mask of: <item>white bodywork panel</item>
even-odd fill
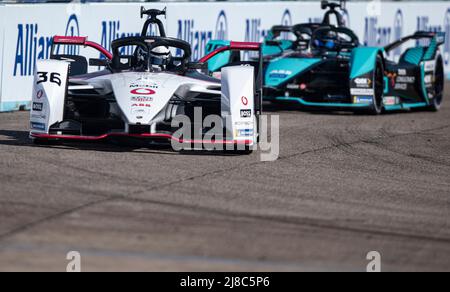
[[[233,139],[237,141],[250,140],[256,141],[256,135],[257,135],[254,100],[254,68],[251,66],[234,66],[232,67],[226,67],[221,70],[222,91],[221,108],[221,112],[222,116],[226,122],[227,128],[233,135]]]
[[[142,73],[130,72],[126,73],[114,74],[106,77],[111,80],[111,83],[115,97],[120,108],[128,124],[151,124],[152,122],[175,94],[179,96],[186,97],[190,92],[221,93],[213,90],[221,86],[218,84],[189,78],[169,73]]]
[[[67,82],[69,63],[64,61],[50,60],[38,60],[36,66],[36,71],[34,79],[30,125],[32,131],[40,133],[48,133],[50,126],[57,122],[61,122],[63,119],[65,95],[66,95]]]

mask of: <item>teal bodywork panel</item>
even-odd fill
[[[282,58],[273,60],[269,63],[266,70],[265,81],[265,86],[275,87],[280,85],[294,77],[300,73],[321,62],[323,59],[315,58]]]
[[[411,48],[406,51],[400,60],[414,65],[419,65],[423,58],[424,54],[424,48],[422,47],[418,47],[414,48]]]
[[[438,47],[438,43],[436,37],[431,40],[430,45],[426,51],[423,58],[425,60],[432,60],[434,57]]]
[[[375,69],[376,59],[378,55],[382,49],[373,47],[359,47],[352,50],[351,63],[351,70],[350,79],[353,79],[363,75],[369,73]]]
[[[280,45],[278,46],[263,44],[262,49],[263,56],[268,56],[280,54],[284,51],[292,48],[293,44],[293,42],[289,40],[282,40],[278,42],[280,42]]]
[[[231,51],[228,50],[221,53],[211,58],[208,62],[208,67],[209,71],[213,72],[217,71],[221,68],[226,65],[230,62],[231,55]],[[208,54],[221,47],[228,46],[232,43],[230,41],[218,40],[213,40],[209,42],[208,43],[206,47],[206,54]]]
[[[214,72],[218,71],[219,70],[230,62],[231,55],[231,51],[227,50],[229,51],[225,51],[213,57],[209,60],[208,61],[208,67],[209,71]]]

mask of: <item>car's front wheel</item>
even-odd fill
[[[374,71],[373,84],[374,93],[373,100],[373,104],[369,110],[369,114],[376,115],[382,114],[383,106],[384,84],[384,67],[383,62],[380,56],[378,56],[376,62],[376,66]]]
[[[440,55],[437,59],[435,67],[434,82],[434,96],[429,107],[430,110],[436,112],[440,109],[443,100],[444,88],[444,70],[443,61],[441,56]]]

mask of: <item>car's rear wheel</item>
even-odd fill
[[[437,112],[440,108],[443,100],[444,88],[444,70],[443,61],[441,56],[437,57],[434,79],[434,92],[435,94],[432,101],[431,100],[431,104],[429,107],[430,110]]]

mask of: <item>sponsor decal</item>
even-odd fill
[[[396,80],[397,83],[404,83],[411,84],[415,83],[416,79],[415,77],[409,76],[398,76]]]
[[[358,96],[373,96],[374,94],[374,89],[370,88],[365,89],[361,88],[351,88],[351,95]]]
[[[243,118],[251,118],[252,116],[252,111],[249,109],[242,109],[244,110],[240,110],[240,117]]]
[[[130,106],[132,107],[151,107],[151,105],[149,104],[139,103],[135,103]]]
[[[41,123],[31,122],[31,128],[37,130],[45,131],[46,127],[47,126],[43,123]]]
[[[41,99],[43,97],[44,91],[42,90],[38,90],[36,94],[36,98],[39,99]]]
[[[31,117],[32,119],[36,119],[45,120],[47,116],[45,115],[36,114],[32,114]]]
[[[148,114],[149,109],[144,107],[145,108],[141,108],[137,107],[139,108],[133,108],[132,111],[132,115],[135,115],[137,119],[143,119],[143,116],[147,114]]]
[[[435,61],[434,60],[432,61],[428,61],[424,62],[424,70],[430,72],[428,71],[432,71],[434,72],[436,65]]]
[[[292,71],[286,70],[274,70],[270,72],[269,77],[271,78],[275,78],[282,79],[286,78],[292,74]]]
[[[387,96],[383,98],[384,105],[394,105],[398,104],[398,100],[397,97],[391,96]]]
[[[33,103],[32,108],[33,111],[42,111],[43,109],[43,103]]]
[[[239,121],[234,123],[236,127],[244,126],[248,128],[253,128],[253,124],[255,124],[251,121]]]
[[[247,97],[243,96],[242,95],[241,100],[242,104],[245,106],[247,106],[249,101],[248,101]]]
[[[399,69],[398,71],[398,75],[403,76],[407,75],[407,70],[405,69]]]
[[[131,97],[131,101],[134,102],[152,102],[153,100],[153,98],[152,97],[144,96],[134,96],[136,97]]]
[[[149,88],[137,88],[130,91],[130,93],[134,95],[152,95],[156,93],[155,91]]]
[[[250,137],[254,135],[254,130],[252,129],[239,129],[241,130],[237,130],[237,136],[240,137]]]
[[[427,74],[426,76],[425,74],[424,81],[426,84],[431,84],[433,81],[433,75],[429,74]]]
[[[358,87],[369,88],[372,86],[372,80],[368,78],[356,78],[354,81],[355,83]]]
[[[397,73],[393,72],[385,72],[386,77],[390,80],[390,86],[393,87],[395,86],[397,75],[398,77]]]
[[[355,96],[354,99],[354,103],[357,104],[371,104],[373,103],[373,99],[372,97],[364,96]]]
[[[398,90],[402,90],[403,91],[407,90],[408,86],[408,84],[404,83],[397,83],[396,85],[395,83],[394,89]]]
[[[159,87],[156,83],[152,84],[142,84],[132,83],[134,84],[130,84],[130,88],[145,88],[158,89]]]

